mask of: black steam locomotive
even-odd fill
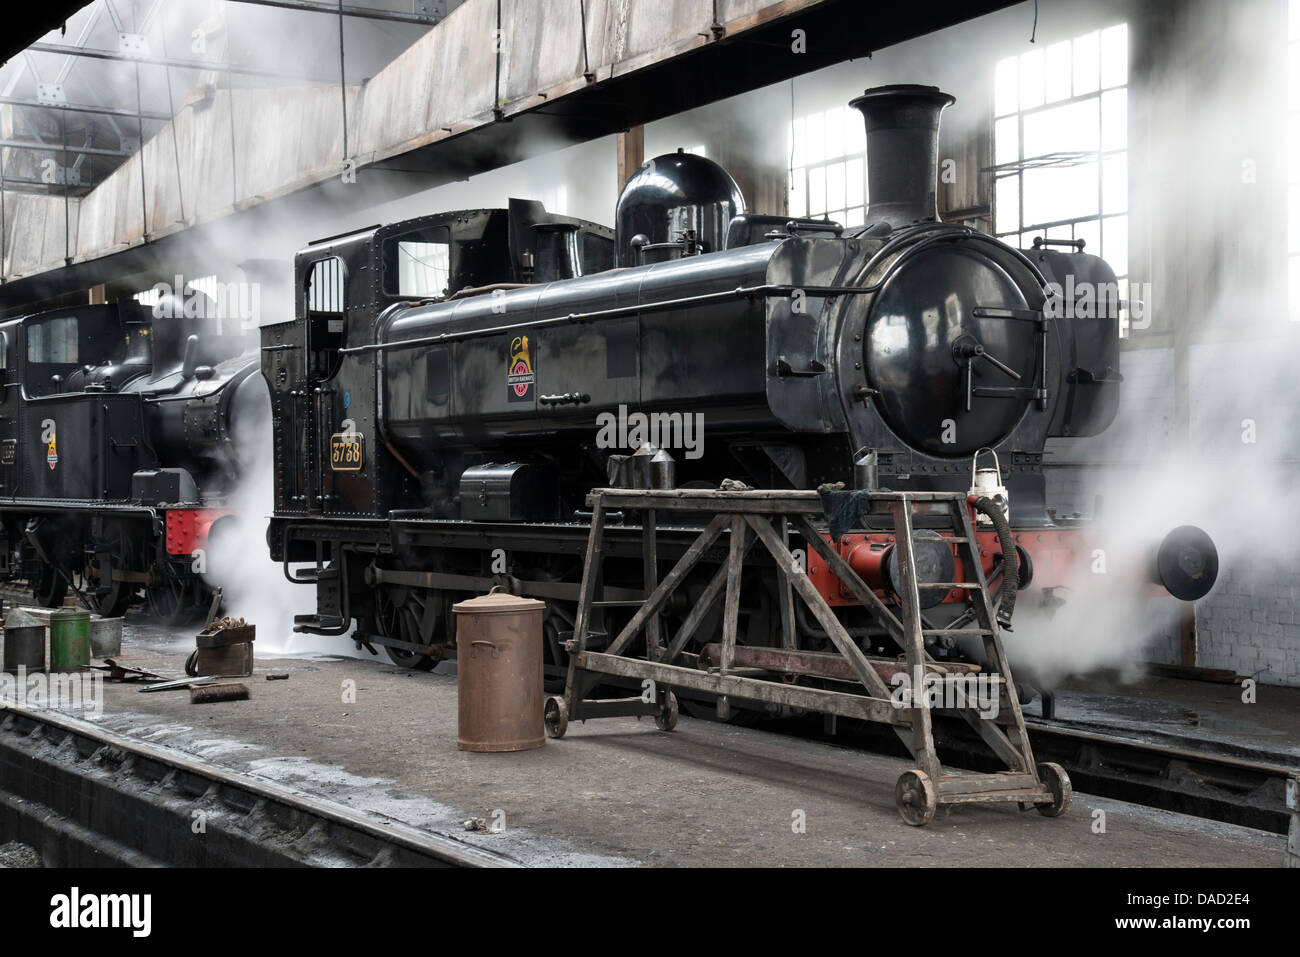
[[[70,587],[92,611],[118,616],[143,593],[150,611],[164,621],[178,622],[206,609],[211,595],[205,583],[205,544],[214,526],[231,511],[225,499],[241,471],[240,433],[268,416],[266,388],[257,373],[256,332],[244,330],[237,318],[216,318],[215,303],[198,291],[167,296],[149,307],[133,300],[56,309],[0,323],[0,356],[4,390],[0,402],[0,520],[3,532],[2,575],[31,582],[36,602],[51,607],[61,604]]]
[[[967,490],[980,452],[992,450],[1005,468],[1000,477],[978,468],[974,479],[1008,500],[1020,559],[1018,585],[1062,578],[1082,546],[1076,530],[1058,527],[1046,511],[1042,455],[1048,437],[1097,434],[1116,414],[1119,382],[1118,298],[1087,320],[1058,317],[1047,307],[1051,281],[1115,289],[1115,275],[1101,259],[1080,252],[1020,251],[976,231],[938,221],[935,204],[938,115],[953,99],[929,86],[872,89],[852,103],[866,117],[871,207],[864,228],[747,213],[734,180],[709,160],[681,153],[649,160],[628,182],[618,205],[616,231],[547,213],[535,202],[430,216],[323,240],[297,254],[295,319],[262,329],[263,374],[271,389],[275,433],[275,509],[267,541],[291,580],[315,585],[317,611],[298,617],[298,631],[326,635],[347,634],[410,667],[429,667],[448,650],[450,603],[499,583],[547,602],[548,673],[562,674],[564,633],[572,629],[587,533],[586,494],[594,487],[716,487],[727,478],[758,488],[887,487],[897,490]],[[619,604],[642,598],[641,529],[631,514],[607,519],[602,587],[606,634],[618,633]],[[888,533],[841,538],[842,552],[888,594]],[[773,644],[777,617],[765,603],[774,589],[753,589],[742,642]],[[808,570],[816,586],[849,617],[859,612],[826,568]],[[1002,559],[993,529],[980,530],[990,570]],[[853,633],[873,647],[888,640],[862,622]],[[1207,589],[1204,554],[1183,562]],[[660,530],[662,562],[674,559],[671,527]],[[800,643],[819,648],[817,628],[802,620]]]

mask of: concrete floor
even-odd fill
[[[683,716],[673,734],[660,733],[651,720],[613,719],[571,724],[567,737],[534,751],[503,754],[464,753],[456,748],[456,683],[453,675],[412,673],[375,660],[258,660],[249,701],[192,706],[187,691],[142,694],[132,685],[105,684],[102,725],[420,827],[453,832],[533,864],[701,866],[1280,866],[1285,840],[1278,836],[1078,794],[1068,815],[1054,820],[1008,805],[944,808],[927,828],[907,827],[896,813],[892,789],[907,761]],[[193,637],[130,625],[120,661],[161,673],[180,674]],[[504,832],[466,834],[461,823],[470,816],[491,819],[496,811],[504,812]],[[355,701],[343,701],[346,682],[355,683]],[[265,681],[267,672],[289,673],[288,681]],[[1104,832],[1096,832],[1097,811],[1104,814]],[[807,825],[801,834],[791,825],[801,817]]]

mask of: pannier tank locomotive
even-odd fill
[[[1059,586],[1090,547],[1087,530],[1056,521],[1047,509],[1042,455],[1050,437],[1096,435],[1115,417],[1120,383],[1117,297],[1103,298],[1099,316],[1078,319],[1047,307],[1054,283],[1117,290],[1114,272],[1096,255],[1045,247],[1022,251],[966,227],[941,222],[936,212],[937,135],[941,111],[954,100],[931,86],[873,88],[852,102],[866,122],[870,206],[864,227],[749,213],[734,180],[715,163],[681,152],[651,159],[626,183],[613,230],[548,213],[536,202],[428,216],[315,242],[296,256],[296,315],[262,330],[262,370],[271,391],[275,433],[275,507],[267,542],[288,576],[315,588],[316,609],[298,616],[298,631],[352,637],[408,666],[427,669],[451,648],[450,603],[498,584],[544,600],[548,675],[562,676],[587,542],[586,496],[593,487],[716,488],[727,478],[761,489],[867,488],[961,491],[977,486],[1002,506],[978,527],[986,573],[998,577],[1007,614],[1016,590]],[[629,602],[643,597],[640,530],[633,514],[608,519],[600,633],[616,634]],[[1218,560],[1205,534],[1184,527],[1158,545],[1155,578],[1179,598],[1196,598],[1213,584]],[[868,529],[839,537],[835,546],[886,600],[894,600],[891,533]],[[810,562],[807,573],[867,651],[888,650],[889,643],[825,567]],[[744,574],[773,577],[742,609],[746,644],[776,644],[775,569],[753,565]],[[915,542],[926,581],[955,581],[953,548],[923,528]],[[933,614],[960,614],[962,595],[941,593],[928,600]],[[799,619],[799,647],[828,647],[814,622]],[[711,571],[703,564],[685,594],[701,594]],[[945,641],[936,656],[961,654]]]

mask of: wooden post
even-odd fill
[[[617,135],[617,185],[620,193],[627,182],[644,161],[644,126],[636,125]]]
[[[1197,667],[1197,646],[1195,602],[1184,602],[1179,606],[1180,642],[1181,648],[1180,663],[1185,667]]]
[[[1288,836],[1287,852],[1284,861],[1284,866],[1290,868],[1300,868],[1300,777],[1290,777],[1286,784],[1286,801],[1291,814]]]
[[[91,305],[106,304],[107,300],[106,295],[106,287],[103,283],[90,287],[88,303]]]
[[[645,595],[647,602],[658,584],[658,561],[656,535],[656,510],[648,509],[643,514],[642,539],[643,574]],[[655,661],[659,658],[663,650],[661,636],[661,616],[656,613],[651,616],[647,625],[646,638],[647,660]]]

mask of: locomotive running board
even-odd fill
[[[857,515],[891,518],[899,562],[899,602],[890,606],[861,579],[814,523],[824,517],[821,496],[812,491],[596,489],[587,498],[592,514],[573,638],[565,644],[570,654],[565,693],[546,702],[546,727],[553,738],[563,737],[568,721],[627,715],[653,715],[660,730],[672,730],[677,720],[676,688],[716,695],[719,717],[728,717],[732,700],[761,702],[886,724],[893,728],[918,764],[899,778],[894,797],[904,821],[917,826],[931,821],[939,805],[976,802],[1013,802],[1054,817],[1067,810],[1072,792],[1066,773],[1055,764],[1035,764],[979,554],[966,495],[941,492],[860,492]],[[933,660],[924,647],[926,636],[953,632],[925,627],[912,539],[914,511],[919,508],[948,522],[966,580],[944,585],[965,590],[977,626],[962,632],[982,639],[988,664],[978,675]],[[605,515],[618,510],[642,513],[644,599],[606,648],[589,648],[592,638],[604,636],[603,548]],[[895,663],[865,655],[789,549],[792,532],[821,557],[858,602],[906,653]],[[778,571],[781,648],[738,647],[742,572],[746,554],[756,543],[764,549]],[[990,774],[963,773],[944,769],[935,750],[932,715],[956,716],[969,723],[1008,770]],[[710,520],[666,575],[660,580],[655,517],[663,510]],[[717,556],[725,541],[726,555],[669,640],[663,615],[672,596],[706,555]],[[796,648],[795,600],[803,601],[836,650],[812,654]],[[930,678],[980,681],[997,696],[977,703],[943,694],[931,702]],[[723,599],[721,643],[707,643],[702,657],[685,650],[719,598]],[[601,675],[643,681],[641,698],[588,699]],[[797,684],[808,676],[859,686],[853,691]]]

